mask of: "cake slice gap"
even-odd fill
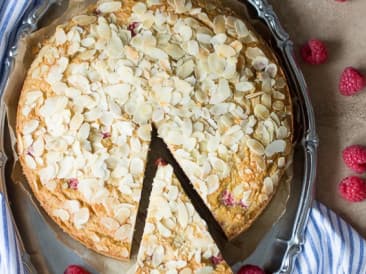
[[[152,189],[152,183],[156,174],[158,165],[166,163],[173,167],[175,175],[178,179],[181,187],[189,198],[194,208],[202,219],[206,222],[209,232],[216,243],[220,251],[225,250],[227,245],[227,239],[225,234],[220,225],[216,221],[214,217],[192,185],[182,169],[176,161],[167,146],[161,138],[157,136],[157,131],[155,127],[152,127],[151,138],[144,177],[141,198],[137,215],[137,219],[131,252],[132,256],[138,252],[139,246],[141,241],[146,219],[147,212]],[[225,254],[223,256],[225,259]]]
[[[178,273],[218,273],[233,273],[227,263],[223,260],[218,247],[210,234],[206,223],[198,214],[174,173],[174,169],[170,164],[159,166],[155,177],[153,183],[143,236],[137,258],[136,273]]]

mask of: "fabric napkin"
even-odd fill
[[[366,264],[364,259],[366,246],[366,242],[356,231],[333,212],[318,202],[314,202],[306,229],[305,234],[305,243],[295,262],[293,273],[296,274],[366,274]],[[7,204],[4,195],[0,192],[0,274],[25,274],[22,263],[18,240],[16,236]],[[23,16],[31,7],[40,3],[40,0],[0,0],[0,65],[0,74],[4,68],[4,55],[7,48],[7,44],[10,38],[15,35],[14,30],[21,21]]]

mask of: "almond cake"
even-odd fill
[[[20,96],[17,115],[17,139],[19,159],[29,184],[42,207],[62,229],[88,247],[102,254],[123,260],[129,259],[145,169],[152,127],[156,127],[159,135],[165,142],[199,194],[229,239],[235,238],[249,227],[270,201],[289,162],[292,148],[292,106],[288,87],[283,71],[271,50],[248,24],[219,6],[208,5],[197,0],[166,0],[120,1],[102,0],[68,22],[57,27],[54,35],[42,43],[38,54],[29,70]]]
[[[218,249],[208,230],[206,223],[195,210],[193,206],[173,172],[172,166],[168,165],[164,166],[159,166],[157,173],[154,179],[144,231],[137,259],[137,268],[136,273],[140,274],[179,273],[185,274],[196,273],[220,273],[225,274],[232,273],[229,267],[222,259]]]

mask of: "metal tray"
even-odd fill
[[[315,127],[315,122],[313,110],[308,94],[306,83],[294,57],[293,44],[288,35],[281,25],[275,13],[266,0],[227,0],[225,4],[233,8],[240,16],[241,10],[247,10],[255,23],[255,27],[274,50],[283,66],[290,83],[295,116],[295,131],[294,178],[291,184],[291,192],[285,213],[265,236],[252,254],[243,262],[233,265],[236,271],[243,264],[251,263],[262,266],[273,273],[291,273],[296,256],[301,251],[304,240],[304,232],[313,199],[313,187],[316,173],[318,140]],[[59,241],[37,209],[31,203],[30,199],[15,203],[19,190],[10,179],[10,171],[12,163],[12,154],[4,104],[1,99],[0,114],[0,190],[8,193],[8,199],[20,237],[25,245],[21,245],[25,266],[31,261],[37,260],[49,269],[49,273],[59,273],[66,265],[75,264],[85,265],[82,259],[75,253]],[[30,33],[40,27],[44,18],[49,15],[49,10],[61,9],[67,1],[57,0],[30,0],[26,12],[19,20],[9,36],[5,62],[0,68],[0,96],[6,86],[8,77],[12,71],[17,50],[17,43],[21,37]],[[30,246],[38,246],[37,250],[30,250]],[[27,212],[26,217],[18,212]],[[32,269],[29,273],[38,273]],[[90,271],[94,273],[90,267],[86,266]]]

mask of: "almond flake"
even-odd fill
[[[267,66],[269,62],[269,61],[266,57],[262,56],[259,56],[255,57],[252,63],[255,70],[260,71],[264,70]]]
[[[114,235],[115,239],[119,240],[120,241],[125,241],[131,238],[132,229],[133,229],[131,224],[126,224],[124,225],[123,225],[119,228],[117,230]]]
[[[233,56],[236,55],[236,51],[231,47],[227,45],[223,44],[215,46],[215,50],[218,55],[224,57],[224,58],[228,58]]]
[[[24,135],[30,134],[34,132],[38,127],[39,125],[39,121],[35,120],[30,120],[23,124],[23,131],[22,131]]]
[[[188,215],[187,210],[183,202],[178,202],[178,212],[177,219],[182,228],[185,229],[188,224]]]
[[[102,13],[110,13],[118,11],[122,6],[122,3],[117,1],[112,1],[108,2],[104,2],[98,5],[97,10]]]
[[[193,40],[191,40],[187,42],[187,51],[190,55],[195,56],[197,56],[199,52],[199,46],[197,42],[198,41]]]
[[[265,56],[262,50],[256,47],[248,47],[245,52],[246,57],[252,60],[253,60],[257,57],[261,56]]]
[[[25,162],[28,167],[28,168],[32,169],[36,169],[37,165],[34,159],[29,155],[25,155],[24,158]]]
[[[139,174],[143,173],[144,169],[144,163],[141,159],[137,158],[132,158],[130,164],[130,170],[131,174],[135,175],[139,175]]]
[[[168,44],[165,46],[161,48],[171,57],[175,60],[177,60],[183,57],[184,56],[184,52],[181,47],[175,44]]]
[[[206,44],[210,44],[212,38],[213,37],[209,35],[204,33],[197,33],[196,35],[197,41],[199,41],[201,43]]]
[[[167,238],[171,236],[171,231],[167,228],[160,222],[158,222],[157,225],[157,229],[160,234],[164,237]]]
[[[265,155],[269,157],[271,157],[275,154],[277,153],[281,153],[285,152],[286,147],[287,145],[285,141],[283,140],[278,140],[274,141],[265,148]]]
[[[177,74],[181,79],[185,79],[186,78],[193,73],[195,66],[194,62],[191,60],[188,61],[183,64],[183,65],[178,67],[177,70]]]
[[[225,22],[225,17],[222,15],[218,15],[220,16],[216,16],[213,21],[214,29],[214,30],[216,34],[221,33],[225,33],[226,29]]]
[[[254,83],[248,82],[241,82],[237,83],[235,87],[236,87],[236,90],[242,92],[246,92],[253,91],[255,88],[253,84]]]
[[[72,20],[77,24],[81,26],[86,26],[95,23],[97,19],[95,16],[81,15],[79,15],[72,18]]]
[[[145,4],[140,2],[139,2],[135,4],[132,9],[133,12],[139,15],[143,15],[146,12],[147,8]]]
[[[60,218],[63,222],[67,222],[68,221],[70,217],[69,213],[65,210],[61,209],[56,209],[53,211],[53,215],[56,217]]]
[[[154,251],[152,256],[152,260],[151,262],[153,267],[157,267],[163,262],[164,256],[164,248],[161,246],[157,246]]]
[[[217,175],[211,175],[206,178],[207,183],[207,186],[208,190],[207,194],[209,195],[217,191],[219,187],[220,183],[219,184],[219,179]]]
[[[265,193],[269,195],[272,193],[273,193],[274,189],[273,184],[271,177],[267,177],[264,179],[263,188]]]
[[[235,21],[235,30],[239,38],[243,38],[247,36],[248,36],[249,32],[246,25],[245,26],[244,22],[238,19],[238,20]]]
[[[254,153],[259,156],[264,154],[264,150],[265,150],[263,145],[258,141],[254,139],[248,139],[247,142],[247,146],[249,147],[250,151]]]
[[[65,32],[62,28],[58,27],[56,29],[55,37],[56,41],[56,45],[60,45],[64,44],[67,40],[67,37]]]
[[[220,79],[219,82],[219,84],[216,91],[212,94],[211,95],[210,104],[216,104],[224,101],[232,95],[232,92],[229,85],[228,81],[224,79]]]
[[[78,212],[74,214],[73,221],[76,227],[79,229],[81,228],[81,226],[88,222],[90,214],[89,211],[89,209],[85,207],[83,207]]]
[[[269,111],[264,105],[260,104],[256,104],[254,107],[254,115],[259,119],[264,120],[268,118],[270,114]]]
[[[102,225],[106,228],[111,231],[114,231],[118,229],[119,228],[119,224],[115,219],[108,217],[102,217],[100,222],[101,222]]]

